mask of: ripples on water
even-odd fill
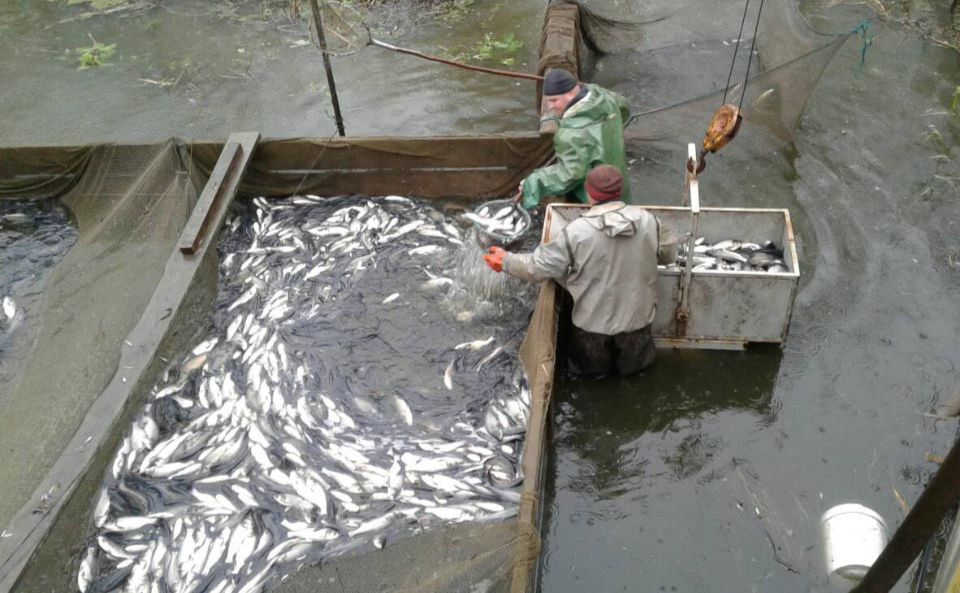
[[[203,589],[257,591],[274,575],[290,574],[300,564],[320,561],[453,522],[512,518],[519,500],[520,456],[530,400],[517,352],[533,303],[524,284],[517,295],[500,278],[483,282],[484,291],[502,304],[484,299],[462,279],[483,277],[464,260],[479,260],[477,248],[463,242],[455,222],[426,205],[398,197],[381,199],[297,197],[269,202],[260,198],[234,212],[220,246],[221,276],[213,333],[170,369],[119,449],[94,513],[99,537],[88,549],[79,578],[82,587],[124,581],[134,588],[146,582],[174,591]]]

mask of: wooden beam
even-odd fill
[[[260,134],[256,132],[232,133],[225,145],[206,185],[182,233],[178,246],[181,252],[187,254],[195,254],[202,243],[212,222],[216,219],[213,226],[218,228],[231,201],[236,195],[239,184],[249,163]]]
[[[890,541],[873,564],[861,582],[851,593],[886,593],[894,587],[938,528],[946,515],[960,499],[960,441],[956,441],[938,470],[892,537]]]

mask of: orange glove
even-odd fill
[[[483,256],[483,258],[489,267],[495,272],[499,273],[503,271],[503,267],[504,259],[508,252],[499,247],[490,247],[487,254]]]

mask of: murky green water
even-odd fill
[[[104,16],[72,21],[89,9],[64,7],[64,2],[0,1],[0,53],[5,82],[0,89],[4,115],[0,138],[2,145],[39,145],[120,141],[158,141],[174,136],[196,139],[224,137],[233,131],[260,130],[264,137],[328,136],[336,133],[320,52],[309,42],[307,2],[301,19],[293,20],[284,12],[285,2],[178,0],[129,16]],[[351,55],[333,58],[333,70],[348,135],[409,135],[495,133],[506,129],[535,129],[533,83],[449,68],[366,45]],[[375,38],[442,55],[470,54],[488,31],[500,39],[512,33],[525,43],[511,54],[496,54],[489,65],[528,71],[535,68],[540,10],[508,2],[476,1],[464,12],[437,16],[407,1],[376,18]],[[102,67],[78,70],[80,49],[92,46],[91,37],[99,43],[116,45],[115,54]],[[513,57],[511,66],[498,63]],[[265,17],[263,7],[272,7]]]
[[[746,136],[711,159],[700,190],[709,205],[789,207],[801,249],[801,280],[787,347],[739,352],[661,352],[656,367],[637,381],[561,382],[557,387],[555,439],[548,484],[541,590],[546,591],[828,591],[823,569],[819,516],[835,503],[860,502],[876,510],[894,527],[904,517],[896,493],[912,504],[936,466],[924,460],[927,452],[943,454],[956,436],[955,422],[936,422],[923,415],[957,390],[960,314],[955,303],[960,281],[960,147],[960,118],[949,111],[960,76],[958,55],[897,26],[880,25],[861,74],[857,41],[847,41],[818,81],[791,145]],[[307,38],[305,25],[189,15],[210,7],[184,0],[130,19],[100,19],[43,27],[70,14],[53,2],[0,1],[0,47],[5,84],[0,89],[5,114],[0,130],[2,144],[36,144],[222,136],[236,129],[260,129],[268,136],[330,135],[333,131],[318,53],[296,42]],[[370,47],[334,62],[348,134],[464,134],[533,129],[532,84],[492,79],[426,64]],[[606,2],[605,14],[671,15],[643,39],[642,51],[628,61],[597,60],[590,76],[652,107],[716,88],[725,76],[722,40],[736,36],[741,3],[657,2],[637,8],[632,2]],[[431,51],[514,32],[525,42],[515,68],[533,70],[542,4],[477,1],[468,19],[430,22],[422,29],[397,34],[402,43]],[[650,203],[678,204],[683,148],[631,141],[632,181]],[[87,35],[118,46],[113,66],[81,72],[65,50],[90,44]],[[842,33],[868,15],[861,6],[807,9],[819,28]],[[178,84],[167,87],[138,80],[172,81],[184,73]],[[698,141],[706,122],[690,130],[689,141]]]
[[[638,381],[562,382],[556,392],[557,414],[541,587],[543,591],[828,591],[818,517],[834,504],[857,501],[876,510],[894,527],[904,518],[896,493],[912,504],[936,466],[925,460],[925,452],[944,454],[956,435],[956,422],[935,422],[922,415],[956,391],[960,338],[955,297],[960,275],[956,265],[960,118],[949,113],[949,100],[960,77],[958,55],[893,27],[879,26],[862,74],[857,74],[858,46],[852,39],[840,50],[812,93],[792,147],[753,139],[738,141],[711,158],[701,184],[701,197],[707,205],[789,207],[800,244],[802,276],[788,342],[782,352],[709,353],[662,352],[655,368]],[[676,204],[681,176],[666,166],[683,156],[635,142],[635,185]],[[642,61],[635,62],[644,79],[697,86],[664,60]],[[841,7],[820,17],[819,24],[838,32],[854,25],[867,14]],[[602,68],[600,76],[629,92],[631,75]],[[703,74],[687,55],[686,71]],[[669,86],[639,93],[675,93]]]

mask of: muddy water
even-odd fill
[[[557,386],[555,445],[549,473],[541,589],[545,591],[626,590],[674,591],[829,591],[823,569],[818,516],[832,505],[855,500],[877,510],[893,527],[904,517],[897,497],[913,503],[935,467],[924,454],[943,454],[956,435],[957,425],[923,416],[957,389],[960,315],[954,301],[960,283],[959,118],[949,113],[951,97],[960,80],[958,55],[896,26],[879,25],[865,67],[858,72],[859,48],[849,40],[819,79],[792,143],[753,141],[733,144],[713,158],[701,185],[704,201],[714,205],[787,207],[792,213],[800,248],[802,276],[787,347],[737,353],[661,352],[656,366],[638,381],[562,382]],[[201,14],[206,7],[185,0],[131,19],[95,19],[43,27],[71,15],[56,4],[8,0],[0,5],[0,51],[4,51],[0,143],[34,144],[222,136],[234,129],[260,129],[268,136],[332,134],[318,54],[296,42],[306,39],[306,27]],[[349,134],[453,134],[531,129],[536,122],[529,109],[532,86],[429,66],[370,47],[334,62]],[[709,9],[692,2],[607,3],[607,13],[672,15],[644,39],[646,49],[670,48],[627,64],[598,60],[590,76],[653,107],[716,88],[727,72],[694,52],[698,38],[709,40],[708,51],[720,51],[737,32],[740,4],[723,1]],[[499,35],[514,32],[525,42],[515,67],[530,70],[542,5],[527,2],[475,2],[467,20],[432,22],[415,33],[399,31],[398,39],[427,51],[480,40],[487,31]],[[683,147],[635,141],[630,144],[633,182],[653,203],[677,203]],[[90,44],[86,34],[119,47],[113,66],[81,72],[65,50]],[[818,28],[842,33],[870,14],[855,7],[807,7]],[[167,87],[137,80],[174,81]],[[702,126],[688,134],[697,141]]]
[[[237,130],[260,130],[264,137],[326,136],[336,133],[320,52],[310,44],[307,2],[301,19],[290,18],[284,2],[211,2],[180,0],[128,16],[118,15],[77,20],[90,8],[63,6],[63,2],[0,1],[0,51],[4,80],[0,95],[5,114],[0,130],[0,145],[39,145],[117,141],[158,141],[175,135],[184,138],[221,138]],[[531,82],[496,78],[432,64],[360,43],[353,54],[332,59],[347,134],[355,135],[473,133],[535,128]],[[436,14],[403,2],[374,20],[376,39],[445,55],[472,54],[488,32],[500,39],[512,33],[526,42],[513,52],[496,54],[491,65],[529,71],[535,61],[540,12],[508,3],[476,2],[468,11]],[[78,70],[80,49],[92,46],[92,40],[117,47],[103,67]],[[509,67],[498,62],[512,59]]]

